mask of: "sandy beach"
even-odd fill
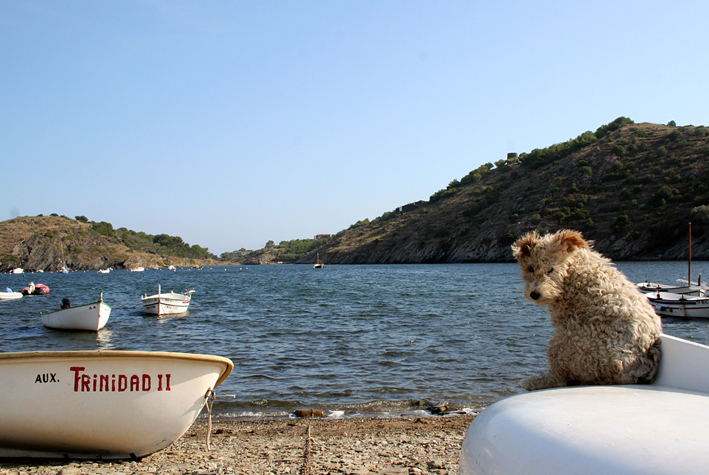
[[[288,419],[249,421],[213,421],[210,438],[210,450],[207,450],[207,422],[198,420],[180,439],[166,449],[137,461],[75,461],[17,460],[0,462],[0,475],[41,474],[77,475],[82,474],[190,474],[194,475],[241,474],[300,474],[304,475],[339,474],[370,475],[457,474],[461,443],[474,415],[456,415],[441,417],[378,419]]]

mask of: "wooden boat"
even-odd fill
[[[101,292],[98,301],[88,304],[72,307],[67,307],[53,312],[41,314],[42,324],[48,328],[68,330],[100,331],[106,324],[110,315],[111,307],[103,301],[103,292]],[[68,298],[63,300],[68,302]]]
[[[705,446],[709,436],[709,347],[662,334],[662,358],[656,381],[650,385],[606,386],[581,386],[535,391],[504,399],[483,410],[472,422],[463,441],[460,463],[460,475],[528,475],[569,474],[586,475],[603,473],[616,475],[643,474],[705,474],[709,465],[709,453]]]
[[[324,263],[320,260],[319,256],[319,252],[317,255],[316,262],[313,267],[314,268],[324,268]]]
[[[171,293],[161,293],[161,289],[159,284],[157,294],[140,296],[143,304],[144,312],[150,314],[160,315],[177,314],[186,312],[191,301],[191,297],[195,290],[185,291],[182,293],[169,292]]]
[[[23,294],[20,292],[13,292],[11,289],[7,288],[3,291],[0,291],[0,301],[3,300],[9,300],[18,299],[22,298]]]
[[[687,295],[667,292],[657,292],[653,294],[646,294],[650,303],[655,308],[655,312],[659,315],[665,316],[691,318],[709,318],[709,298],[701,297],[695,297]]]
[[[229,359],[216,356],[163,352],[125,351],[40,351],[36,352],[0,353],[0,399],[4,402],[0,411],[0,457],[28,457],[94,459],[137,459],[166,448],[184,433],[195,420],[211,393],[231,372],[233,365]]]

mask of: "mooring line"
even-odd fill
[[[307,428],[303,459],[303,464],[301,470],[301,475],[312,475],[312,439],[310,435],[310,425],[308,425]]]

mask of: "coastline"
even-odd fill
[[[326,474],[362,475],[457,474],[462,442],[468,427],[476,415],[426,417],[351,419],[281,419],[246,421],[213,420],[207,451],[207,421],[197,420],[184,435],[167,448],[137,461],[78,461],[30,459],[14,460],[0,460],[0,475],[33,474],[41,475],[122,474],[162,473],[167,474],[242,474],[246,475],[281,474],[301,474],[305,475]]]

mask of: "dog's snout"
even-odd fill
[[[537,300],[540,298],[541,294],[537,291],[534,291],[530,293],[530,295],[531,299],[536,300]]]

